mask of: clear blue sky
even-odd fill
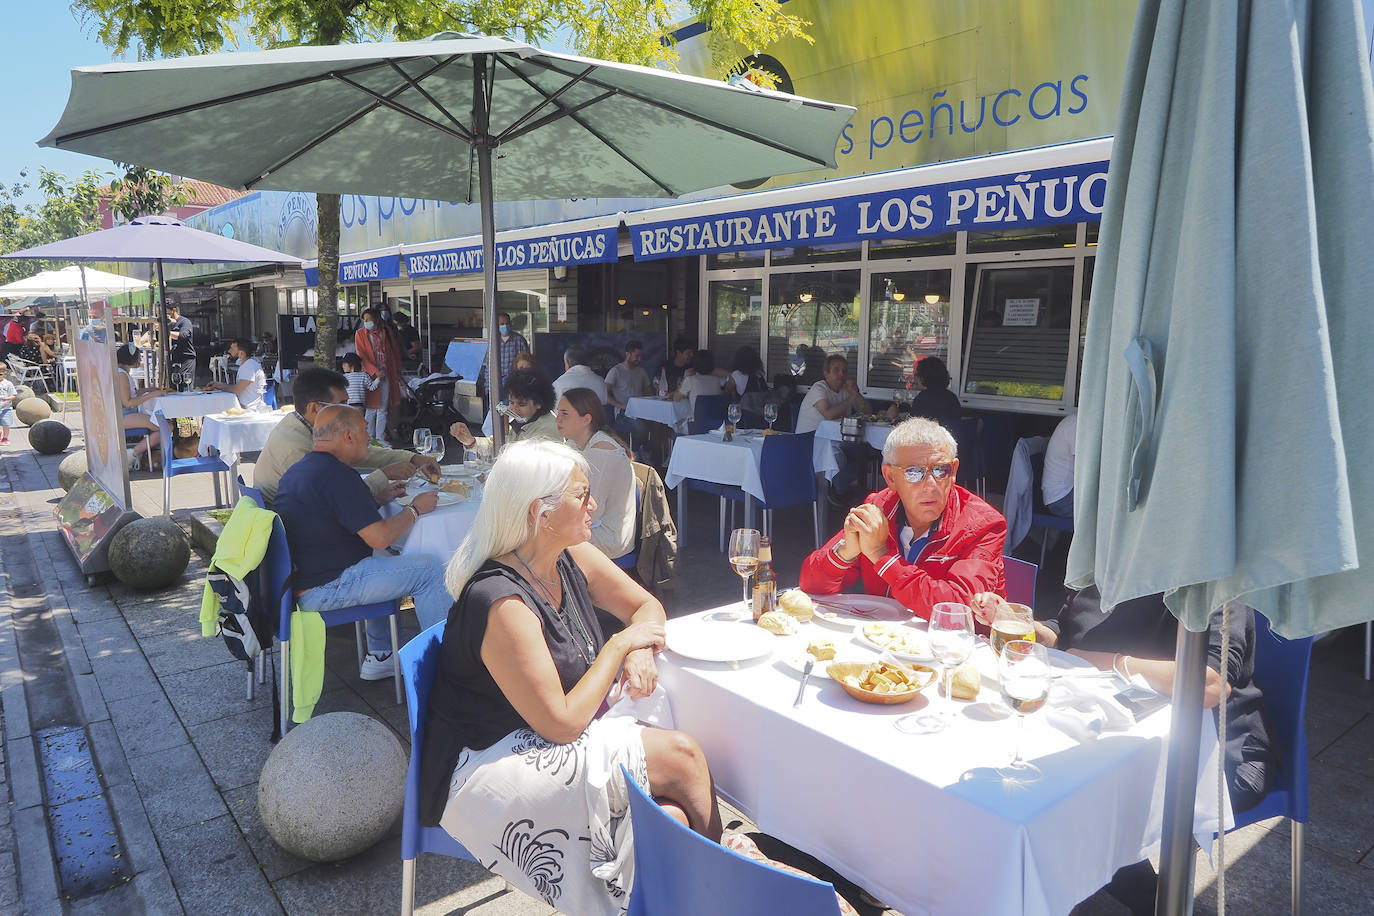
[[[5,97],[6,127],[0,135],[0,182],[9,187],[17,178],[21,169],[28,168],[30,184],[35,184],[39,165],[73,177],[91,168],[113,173],[114,165],[109,161],[75,153],[39,148],[36,144],[57,122],[66,104],[72,67],[107,63],[114,59],[109,49],[79,24],[63,0],[4,0],[0,14],[0,83]],[[32,189],[25,200],[35,200],[40,196]]]

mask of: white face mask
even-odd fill
[[[375,326],[373,321],[369,321],[363,322],[363,327],[367,330],[373,330]]]

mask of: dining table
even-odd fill
[[[482,499],[482,482],[462,466],[446,465],[441,469],[446,478],[462,480],[470,484],[468,496],[442,493],[435,509],[420,516],[403,537],[390,547],[402,555],[430,555],[447,564],[473,524]],[[387,518],[403,511],[413,496],[429,487],[412,478],[406,497],[391,501],[381,508]]]
[[[230,466],[230,485],[234,502],[238,495],[238,465],[241,455],[262,451],[272,431],[294,409],[288,406],[282,409],[261,412],[249,411],[234,414],[222,413],[207,414],[202,419],[198,450],[201,456],[217,456]]]
[[[745,526],[752,517],[753,499],[764,499],[761,471],[763,436],[761,430],[736,430],[731,441],[726,442],[720,429],[700,434],[677,436],[664,480],[665,486],[677,489],[677,527],[683,531],[686,526],[685,480],[696,480],[739,487],[745,494]]]
[[[658,669],[676,724],[702,746],[719,793],[768,834],[814,856],[906,916],[938,913],[1065,914],[1108,882],[1116,870],[1158,851],[1170,720],[1168,705],[1105,730],[1054,724],[1085,721],[1070,710],[1056,711],[1056,691],[1075,697],[1090,683],[1109,693],[1120,686],[1079,659],[1050,649],[1056,676],[1047,707],[1018,723],[1000,697],[995,656],[981,637],[972,657],[982,676],[975,700],[950,700],[932,683],[909,702],[882,706],[859,701],[825,673],[829,662],[818,662],[795,707],[808,642],[824,635],[835,643],[838,660],[873,662],[880,651],[865,641],[863,617],[804,623],[795,636],[774,636],[759,628],[736,604],[669,620]],[[1217,737],[1210,717],[1204,717],[1194,831],[1208,842],[1218,823],[1232,824],[1229,801],[1217,798]],[[998,773],[1012,758],[1020,725],[1022,754],[1042,772],[1036,781],[1017,781]],[[913,714],[944,712],[953,722],[935,734],[911,734],[897,726]],[[893,624],[920,630],[925,621]]]
[[[199,418],[231,409],[239,406],[238,397],[232,393],[216,391],[194,391],[190,392],[171,392],[149,400],[139,406],[139,410],[150,416],[160,410],[167,419],[184,418]]]
[[[844,441],[840,420],[822,420],[816,429],[813,450],[813,466],[816,472],[824,475],[827,481],[832,480],[839,470],[836,454],[837,444]],[[880,453],[892,429],[892,423],[865,423],[863,427],[863,441]]]
[[[691,402],[687,399],[677,400],[666,397],[643,396],[627,399],[624,415],[631,419],[639,419],[655,422],[669,427],[677,433],[686,433],[693,414]]]

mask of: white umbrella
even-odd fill
[[[55,270],[46,270],[24,279],[0,286],[0,297],[20,298],[24,297],[51,296],[60,301],[87,297],[104,298],[123,293],[145,290],[150,286],[146,281],[74,265]]]

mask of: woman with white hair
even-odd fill
[[[512,884],[571,915],[624,913],[633,879],[632,835],[622,765],[677,818],[714,842],[720,839],[721,825],[710,774],[699,746],[683,733],[639,725],[629,717],[595,718],[618,677],[622,693],[645,697],[658,685],[653,653],[663,646],[665,613],[660,603],[589,543],[593,502],[584,456],[560,443],[531,441],[509,444],[492,468],[474,524],[449,564],[446,583],[457,599],[449,612],[435,681],[429,699],[421,764],[421,820],[428,825],[440,825]],[[602,608],[627,625],[606,639],[594,609]]]

